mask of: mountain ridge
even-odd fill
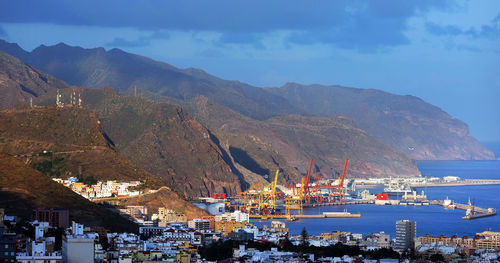
[[[306,113],[288,103],[285,99],[270,93],[260,88],[236,81],[223,80],[198,69],[179,69],[171,65],[142,56],[128,53],[116,48],[107,51],[103,48],[86,49],[67,45],[62,43],[52,46],[41,45],[30,52],[24,53],[11,43],[0,41],[0,50],[9,51],[19,55],[23,61],[73,85],[94,88],[112,87],[121,92],[135,87],[148,89],[159,94],[185,100],[200,94],[204,95],[221,104],[236,109],[242,113],[257,119],[264,119],[288,112]]]
[[[419,160],[429,160],[480,159],[491,160],[495,156],[470,135],[467,125],[461,121],[451,116],[438,107],[428,103],[420,98],[410,95],[398,95],[375,89],[361,89],[338,86],[310,85],[303,85],[296,83],[288,83],[279,88],[267,88],[270,92],[282,96],[294,103],[308,109],[316,116],[328,117],[337,114],[345,115],[351,118],[370,134],[400,151],[406,153]]]
[[[262,120],[291,114],[328,117],[338,114],[347,115],[376,138],[417,159],[429,160],[436,159],[492,159],[494,155],[470,135],[467,126],[438,109],[433,111],[434,116],[424,116],[429,109],[438,108],[414,96],[401,96],[374,89],[370,90],[351,88],[349,92],[337,86],[337,94],[325,92],[319,94],[291,94],[285,90],[303,90],[304,85],[289,83],[279,89],[273,88],[257,88],[244,83],[223,80],[198,69],[179,69],[168,64],[145,57],[128,53],[118,49],[105,50],[101,48],[87,49],[60,44],[53,46],[41,46],[30,52],[23,53],[18,46],[0,41],[0,49],[8,49],[23,56],[28,62],[51,72],[66,80],[87,84],[92,88],[109,84],[121,92],[137,88],[144,89],[181,100],[188,100],[202,94],[214,102],[257,120]],[[410,101],[422,106],[414,109],[401,107],[387,100],[393,100],[397,102]],[[308,85],[308,90],[318,87],[327,87],[318,85]],[[394,105],[397,110],[390,110]],[[330,90],[336,86],[328,86]]]

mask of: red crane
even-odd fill
[[[344,183],[348,162],[348,158],[346,158],[345,161],[342,174],[339,177],[338,184],[332,185],[328,185],[328,189],[329,193],[329,202],[336,202],[336,198],[341,204],[345,204],[345,192]]]
[[[311,193],[309,187],[310,179],[313,163],[313,159],[311,159],[310,162],[307,174],[304,178],[302,187],[303,191],[302,189],[303,198],[306,204],[310,204],[311,200]]]

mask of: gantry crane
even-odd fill
[[[335,202],[340,202],[340,204],[345,204],[345,192],[344,181],[345,179],[348,162],[348,158],[346,158],[345,161],[342,174],[340,174],[338,178],[331,184],[321,185],[318,187],[321,189],[327,189],[328,193],[328,202],[332,203]]]
[[[276,210],[276,202],[277,190],[276,192],[277,181],[279,174],[279,169],[277,169],[274,180],[268,185],[264,186],[258,183],[252,186],[247,190],[239,194],[240,204],[240,210],[255,215],[265,215],[274,214]]]

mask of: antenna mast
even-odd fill
[[[56,105],[59,107],[63,107],[63,104],[61,100],[62,96],[59,92],[59,88],[57,91],[56,100]]]

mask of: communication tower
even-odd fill
[[[59,90],[57,90],[56,101],[57,108],[58,107],[62,107],[65,105],[62,102],[62,94],[59,93]]]

